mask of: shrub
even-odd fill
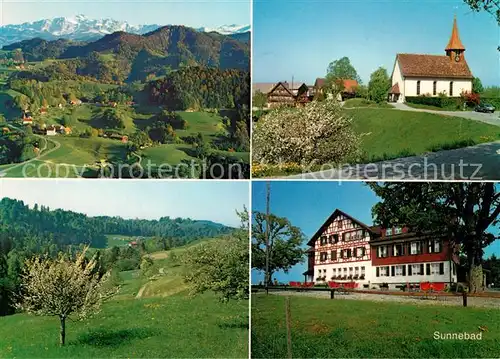
[[[461,98],[453,98],[440,95],[440,96],[436,97],[420,96],[412,97],[414,96],[409,96],[405,98],[408,103],[418,104],[432,106],[441,108],[446,109],[461,109]]]
[[[360,137],[352,130],[352,120],[344,116],[338,103],[334,100],[326,100],[322,102],[313,102],[301,108],[289,108],[285,107],[279,108],[262,117],[256,124],[253,134],[253,146],[254,160],[263,163],[277,164],[282,162],[305,163],[344,163],[345,159],[359,152]]]
[[[493,105],[496,109],[500,109],[500,98],[486,97],[481,97],[481,103],[487,103]]]

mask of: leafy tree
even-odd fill
[[[231,299],[249,299],[249,249],[248,245],[249,235],[249,223],[247,211],[245,207],[242,212],[237,212],[241,220],[241,225],[239,230],[228,236],[219,240],[214,240],[197,245],[186,251],[182,258],[182,260],[188,270],[185,274],[185,280],[190,286],[191,293],[195,294],[204,292],[208,290],[219,294],[222,301],[227,301]]]
[[[361,80],[356,70],[351,63],[349,57],[343,57],[339,59],[334,61],[333,61],[328,65],[326,78],[327,86],[330,87],[336,83],[339,84],[338,80],[342,80],[349,79],[355,80],[359,83],[361,83]]]
[[[44,316],[58,316],[60,320],[60,345],[65,345],[66,327],[66,319],[73,315],[81,319],[98,312],[103,301],[115,292],[109,290],[104,291],[103,286],[110,274],[100,276],[96,269],[97,262],[94,258],[90,260],[85,259],[86,247],[73,261],[62,255],[56,260],[39,257],[32,258],[26,262],[24,271],[21,277],[22,295],[19,302],[19,307],[27,312]]]
[[[478,77],[474,77],[473,79],[472,86],[472,92],[476,94],[482,93],[484,90],[484,88],[481,81]]]
[[[252,150],[254,160],[264,163],[278,164],[285,162],[291,162],[301,164],[322,163],[344,163],[347,158],[356,156],[359,150],[359,136],[353,131],[351,119],[346,118],[336,100],[326,100],[321,102],[312,102],[301,108],[292,108],[284,107],[274,110],[260,118],[253,130],[253,145]]]
[[[377,203],[372,210],[376,223],[386,226],[406,225],[418,232],[428,232],[441,233],[451,239],[451,249],[458,245],[458,250],[466,255],[466,266],[469,271],[469,288],[471,292],[477,292],[482,286],[482,265],[483,249],[498,238],[490,232],[490,227],[498,225],[500,212],[500,192],[496,184],[489,182],[451,182],[437,183],[386,182],[381,184],[367,183],[377,196],[381,198],[381,202]]]
[[[258,90],[254,93],[253,98],[253,106],[258,108],[262,110],[263,109],[267,102],[267,96],[259,90]]]
[[[282,270],[286,273],[295,265],[303,262],[305,252],[302,245],[305,240],[305,236],[299,228],[292,225],[290,221],[284,217],[279,217],[273,214],[269,214],[269,281],[271,282],[273,273]],[[252,227],[252,267],[258,270],[265,272],[266,268],[266,226],[267,214],[260,212],[253,213],[254,219]]]
[[[370,79],[368,86],[368,91],[370,99],[379,103],[387,100],[387,94],[391,86],[391,81],[388,74],[386,68],[380,67],[372,73]]]

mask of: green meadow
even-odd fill
[[[500,311],[496,309],[485,309],[435,305],[413,305],[407,304],[375,302],[360,300],[334,300],[319,298],[291,296],[290,300],[292,351],[292,356],[298,358],[483,358],[497,358],[499,353],[500,331]],[[252,329],[251,338],[253,358],[288,358],[285,316],[285,296],[260,294],[252,296]],[[483,329],[482,340],[463,340],[435,339],[435,332],[442,333],[480,333],[480,325]]]
[[[54,317],[38,317],[25,314],[17,314],[0,318],[0,358],[101,358],[108,357],[161,358],[165,357],[186,358],[200,357],[241,358],[248,358],[248,301],[223,303],[211,293],[195,296],[190,296],[182,278],[184,268],[178,263],[177,256],[171,256],[171,253],[181,254],[186,248],[178,248],[173,251],[159,252],[150,255],[158,272],[154,277],[144,278],[138,270],[120,272],[122,282],[120,292],[104,304],[100,313],[85,321],[68,321],[67,326],[67,344],[61,348],[58,343],[59,321]]]
[[[345,112],[353,119],[353,124],[355,132],[362,134],[361,145],[362,150],[365,154],[364,161],[373,161],[403,157],[411,155],[419,155],[429,152],[435,152],[442,149],[457,148],[484,142],[491,142],[500,139],[500,127],[462,118],[446,116],[422,112],[401,111],[392,109],[368,109],[352,109]]]

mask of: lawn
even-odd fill
[[[364,99],[360,98],[354,98],[352,99],[347,99],[344,103],[343,107],[346,108],[357,108],[361,107],[374,108],[392,108],[394,107],[385,102],[381,103],[377,103],[374,101]]]
[[[362,149],[366,154],[362,161],[374,161],[402,157],[414,154],[418,155],[437,150],[447,146],[454,147],[463,147],[462,142],[470,144],[494,141],[500,139],[500,127],[466,119],[422,112],[414,112],[389,109],[353,109],[345,112],[353,119],[354,131],[362,135]]]
[[[55,136],[53,139],[61,144],[60,148],[43,157],[43,160],[49,160],[55,163],[69,163],[77,165],[91,165],[102,160],[114,161],[115,160],[124,160],[126,153],[126,144],[119,141],[106,138],[97,137],[91,138],[84,138],[69,136]]]
[[[103,306],[101,312],[87,321],[68,321],[67,326],[67,345],[59,348],[58,341],[59,322],[57,318],[30,316],[26,314],[18,314],[0,318],[0,357],[33,358],[105,358],[109,357],[158,358],[162,357],[189,358],[199,357],[248,358],[248,301],[232,301],[223,304],[213,295],[208,293],[193,297],[189,296],[181,279],[182,267],[163,259],[154,262],[165,270],[166,275],[148,283],[147,278],[141,277],[138,270],[120,272],[123,283],[119,293]],[[146,287],[141,298],[136,298],[139,291],[147,283]]]
[[[435,357],[447,358],[498,357],[500,336],[500,310],[456,307],[372,302],[368,301],[340,300],[292,296],[290,300],[292,329],[292,355],[297,358],[316,357],[320,358],[333,357],[345,358],[374,357],[426,358]],[[287,356],[284,296],[263,294],[252,296],[252,358],[283,358]],[[482,335],[482,340],[478,341],[434,340],[434,332],[445,333],[479,333],[479,325],[488,328]]]

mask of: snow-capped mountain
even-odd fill
[[[225,25],[218,27],[214,28],[202,27],[197,29],[197,31],[204,32],[216,32],[225,35],[229,35],[233,34],[244,33],[250,31],[250,25],[239,25],[234,24],[230,25]]]
[[[37,21],[20,24],[0,26],[0,47],[9,44],[37,37],[47,40],[54,40],[60,38],[85,41],[95,40],[105,35],[118,31],[122,31],[137,34],[144,34],[155,30],[163,25],[152,24],[150,25],[132,25],[124,21],[119,21],[111,19],[90,19],[83,15],[79,15],[72,17],[61,17],[50,19],[44,19]],[[245,32],[250,30],[250,25],[238,25],[234,24],[212,28],[200,27],[197,31],[208,32],[214,31],[225,35],[234,34]]]

